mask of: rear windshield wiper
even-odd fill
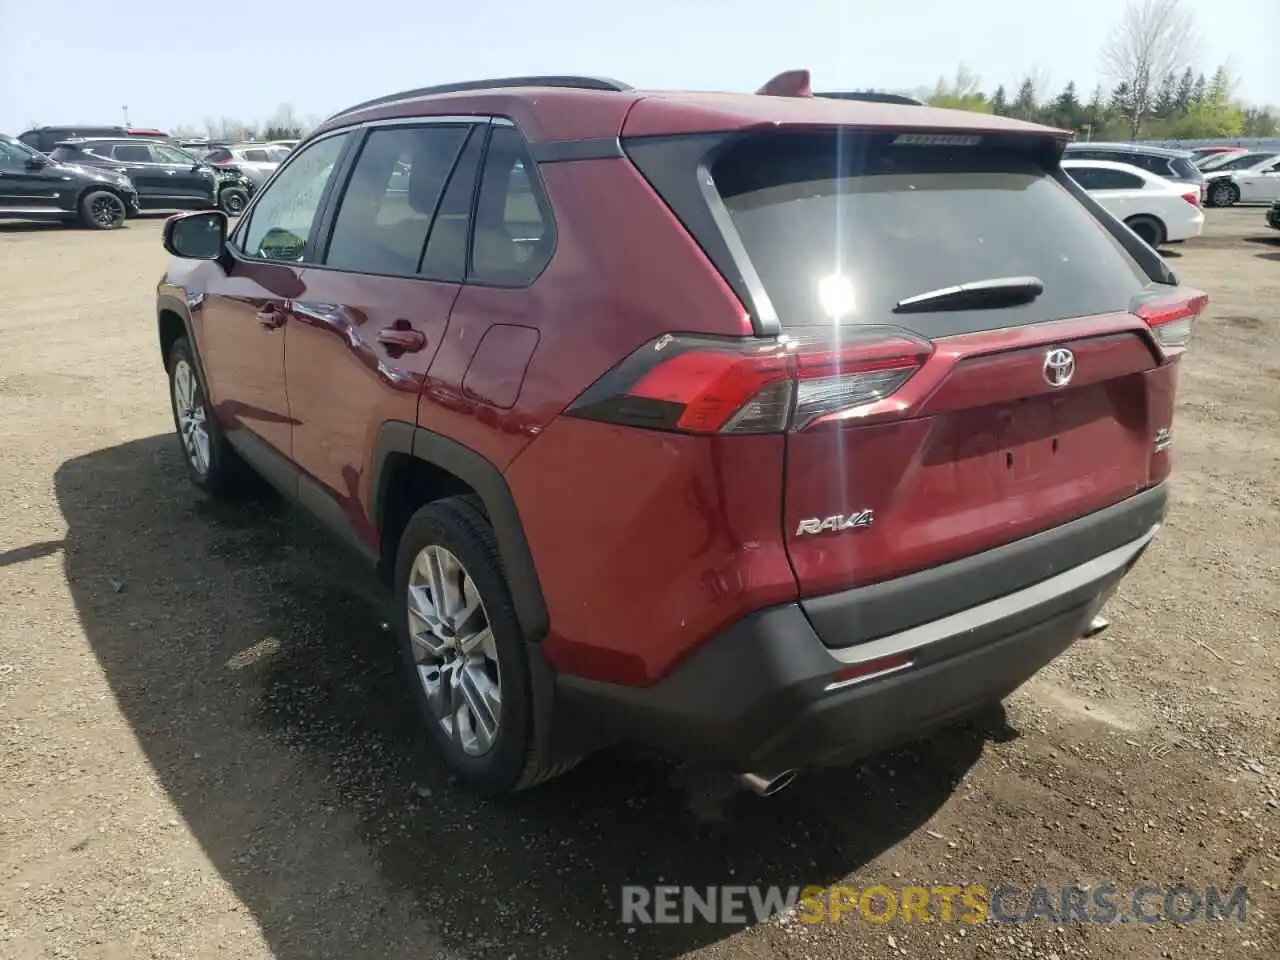
[[[903,313],[942,310],[957,310],[1014,306],[1032,302],[1044,292],[1044,284],[1038,277],[1026,276],[994,278],[932,290],[897,301],[893,313]]]

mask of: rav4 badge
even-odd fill
[[[873,510],[865,509],[860,511],[845,515],[835,515],[825,519],[813,518],[800,521],[796,530],[796,536],[833,532],[840,532],[848,530],[869,527],[873,521]]]

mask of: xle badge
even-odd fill
[[[796,536],[833,532],[840,532],[852,529],[869,527],[873,521],[873,512],[870,508],[861,511],[845,515],[832,516],[825,519],[813,518],[800,521],[796,530]]]

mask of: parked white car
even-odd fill
[[[1169,242],[1179,242],[1201,235],[1204,223],[1204,213],[1201,207],[1199,190],[1193,185],[1173,182],[1131,165],[1109,161],[1064,159],[1062,168],[1105,209],[1124,223],[1153,248]]]
[[[1206,174],[1206,205],[1227,207],[1239,202],[1270,202],[1280,199],[1280,156],[1273,153],[1261,155],[1260,159],[1252,165],[1227,171],[1215,171]]]

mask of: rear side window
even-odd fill
[[[1147,276],[1098,220],[1030,157],[1004,150],[975,147],[893,146],[889,138],[842,134],[772,134],[745,140],[716,161],[710,170],[718,194],[784,329],[841,322],[899,325],[933,337],[1128,309],[1131,298],[1147,283]],[[1045,290],[1035,301],[1017,306],[895,314],[895,304],[904,299],[963,283],[1028,275],[1041,279]]]
[[[1090,167],[1078,168],[1067,168],[1067,173],[1078,183],[1087,190],[1132,189],[1143,189],[1146,182],[1139,176],[1119,170],[1100,167]]]
[[[147,163],[154,162],[149,147],[145,144],[118,144],[112,148],[112,157],[119,161],[126,162]]]

